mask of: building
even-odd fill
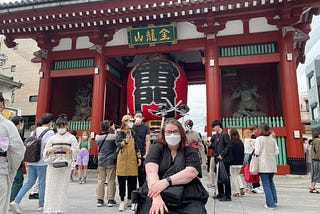
[[[311,117],[311,129],[314,130],[320,130],[320,121],[319,108],[320,101],[319,103],[320,79],[320,59],[318,58],[313,61],[310,65],[306,67],[307,84],[308,92],[309,105]]]
[[[14,101],[11,105],[21,110],[21,116],[23,116],[25,121],[25,129],[27,130],[35,124],[35,120],[36,110],[39,79],[38,72],[39,72],[40,64],[32,63],[30,59],[34,58],[33,53],[34,51],[38,50],[37,45],[35,41],[31,39],[19,39],[14,47],[10,48],[4,45],[3,36],[0,36],[1,52],[7,56],[6,63],[0,67],[0,74],[7,75],[5,76],[11,77],[16,81],[22,83],[22,87],[18,90],[14,90]]]
[[[15,95],[14,91],[22,87],[22,83],[14,81],[12,77],[8,77],[1,74],[0,75],[0,92],[4,98],[5,100],[5,108],[2,113],[8,120],[11,116],[21,115],[21,110],[17,108],[14,107],[14,98],[15,100],[14,93]]]
[[[301,120],[304,127],[303,130],[303,137],[307,138],[311,138],[312,137],[311,122],[311,116],[310,112],[309,105],[308,93],[306,91],[304,92],[300,92],[299,95],[300,110],[301,114]]]
[[[319,0],[251,0],[201,1],[195,0],[147,1],[80,1],[49,0],[6,4],[0,5],[0,33],[5,34],[5,42],[8,47],[16,46],[15,40],[23,38],[34,38],[40,50],[34,53],[36,57],[33,61],[41,62],[37,112],[37,119],[43,113],[49,111],[57,115],[63,112],[80,120],[71,128],[88,129],[94,134],[99,132],[99,124],[102,119],[108,118],[119,122],[122,115],[127,112],[127,97],[135,95],[127,92],[127,82],[136,80],[130,71],[151,56],[166,54],[175,62],[173,66],[180,67],[185,73],[187,84],[205,83],[207,95],[207,131],[210,136],[210,122],[218,118],[228,127],[234,126],[243,129],[252,123],[269,122],[277,134],[280,154],[277,158],[279,173],[305,173],[305,162],[302,144],[302,127],[296,77],[296,67],[300,62],[304,62],[304,49],[310,30],[310,25],[313,15],[319,14]],[[142,95],[149,92],[153,97],[157,93],[163,95],[158,86],[149,86],[142,92],[137,84],[133,90],[139,89]],[[178,105],[181,100],[173,99],[173,105]],[[178,79],[179,73],[170,73]],[[149,71],[154,78],[161,78]],[[78,111],[86,117],[79,116]],[[152,103],[145,104],[157,107]],[[91,152],[96,152],[95,146]]]

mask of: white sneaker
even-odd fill
[[[21,208],[20,208],[19,204],[14,201],[13,201],[9,204],[12,211],[17,214],[22,214]]]
[[[271,210],[275,210],[277,208],[275,207],[268,207],[266,204],[264,207]]]
[[[263,194],[264,192],[262,188],[261,187],[258,187],[254,188],[254,190],[256,193]]]
[[[43,206],[38,206],[37,210],[39,211],[37,212],[43,212]]]
[[[119,205],[118,211],[121,212],[123,212],[124,211],[125,203],[124,201],[121,201]]]
[[[131,211],[136,211],[137,205],[139,204],[135,203],[132,203],[131,206]]]
[[[128,199],[126,205],[126,207],[131,207],[132,205],[132,200],[130,199]]]

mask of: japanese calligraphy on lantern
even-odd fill
[[[132,48],[140,46],[154,46],[160,44],[175,44],[177,43],[176,34],[176,26],[175,22],[167,25],[150,25],[146,27],[135,28],[129,27],[128,29],[128,33],[129,47]]]

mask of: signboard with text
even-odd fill
[[[175,44],[177,43],[176,34],[176,24],[174,23],[169,23],[171,24],[163,25],[150,25],[146,27],[135,28],[129,27],[128,30],[128,39],[129,47],[132,48],[142,46],[153,46],[161,44]]]
[[[19,109],[18,109],[11,107],[5,106],[4,110],[2,111],[2,115],[7,119],[9,119],[13,117],[14,116],[22,115],[21,114],[20,112],[19,114]]]

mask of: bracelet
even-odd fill
[[[169,186],[172,186],[172,179],[170,177],[166,177],[166,180],[169,184]]]

